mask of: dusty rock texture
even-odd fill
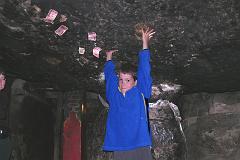
[[[186,95],[182,97],[182,104],[180,107],[182,111],[184,118],[184,128],[187,139],[188,157],[189,160],[193,159],[196,160],[236,160],[240,159],[240,152],[239,148],[240,144],[240,124],[240,92],[229,92],[227,93],[220,93],[216,94],[200,93],[196,94]]]
[[[161,105],[156,105],[155,108],[151,108],[149,116],[152,135],[152,139],[153,143],[152,148],[152,155],[155,160],[183,160],[185,155],[185,149],[184,142],[177,123],[174,116],[169,104],[167,103]],[[104,138],[107,113],[109,112],[106,108],[101,110],[95,120],[91,123],[92,125],[88,125],[87,134],[89,136],[87,144],[88,148],[87,149],[87,159],[92,160],[113,160],[113,152],[103,152],[102,147]]]
[[[184,91],[190,93],[203,91],[215,93],[226,91],[238,91],[240,87],[239,67],[238,63],[239,59],[240,27],[239,15],[240,2],[237,0],[213,0],[207,1],[201,0],[197,1],[193,0],[188,1],[184,0],[123,0],[119,1],[105,0],[58,0],[54,1],[38,0],[8,0],[0,2],[0,67],[4,68],[8,74],[8,76],[12,76],[35,82],[44,82],[48,86],[63,90],[84,89],[96,92],[104,92],[103,83],[100,82],[99,77],[102,71],[105,56],[104,51],[111,49],[117,49],[120,51],[114,56],[114,60],[119,63],[126,60],[136,64],[137,60],[136,52],[141,48],[141,44],[135,37],[134,25],[142,22],[147,24],[156,30],[156,34],[151,43],[153,74],[155,84],[166,82],[176,83],[184,86]],[[42,20],[47,14],[50,8],[57,10],[59,14],[53,24],[46,23]],[[62,24],[69,28],[67,32],[62,36],[55,35],[54,31]],[[87,33],[93,31],[97,33],[97,42],[91,42],[87,40]],[[92,55],[92,50],[95,45],[102,48],[99,59]],[[78,55],[78,46],[84,47],[87,52],[83,55]],[[65,15],[68,19],[64,22],[59,21],[61,15]]]

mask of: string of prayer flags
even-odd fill
[[[94,41],[94,47],[92,51],[94,56],[98,58],[99,58],[100,52],[102,49],[99,47],[97,47],[96,39],[97,35],[96,32],[88,32],[88,40],[90,41]],[[54,10],[55,9],[50,9],[47,15],[43,20],[48,23],[53,23],[56,18],[58,14],[58,11]],[[64,25],[59,26],[54,32],[59,36],[62,36],[68,29],[68,27]],[[59,20],[59,22],[63,22],[67,21],[67,16],[63,14],[61,14]],[[78,50],[79,54],[81,55],[85,54],[85,48],[79,47]],[[117,51],[119,50],[110,50],[106,52],[109,53],[113,53]],[[77,60],[80,61],[80,59]]]
[[[85,48],[83,48],[79,47],[78,52],[79,50],[79,54],[84,54],[85,52]]]
[[[102,49],[100,47],[97,47],[93,48],[93,55],[98,58],[99,58],[99,54]]]
[[[88,40],[92,41],[96,41],[96,36],[97,36],[95,32],[88,32]]]
[[[54,19],[57,17],[58,13],[56,10],[50,9],[46,17],[42,19],[44,20],[44,21],[48,23],[52,23],[53,24]]]
[[[60,36],[62,36],[68,29],[69,28],[64,25],[61,25],[56,31],[55,29],[55,33]]]
[[[6,81],[5,77],[1,72],[0,77],[0,91],[4,89]]]

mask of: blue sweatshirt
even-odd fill
[[[105,138],[103,148],[103,150],[110,151],[114,151],[129,150],[141,147],[147,146],[151,146],[151,139],[148,127],[148,122],[146,110],[146,106],[144,98],[149,99],[151,95],[151,91],[152,79],[150,74],[151,68],[149,61],[150,61],[150,51],[147,49],[139,51],[139,57],[137,77],[137,85],[133,87],[125,93],[125,96],[121,93],[118,87],[118,77],[115,71],[115,66],[112,61],[107,61],[104,67],[104,71],[106,83],[106,96],[110,106],[108,114]]]

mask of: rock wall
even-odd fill
[[[187,140],[188,156],[188,160],[239,160],[240,158],[240,105],[240,92],[219,93],[215,94],[201,93],[186,95],[181,98],[180,108],[183,116],[184,129],[186,136]]]
[[[4,89],[0,90],[0,160],[9,160],[10,155],[11,151],[11,145],[9,135],[9,128],[8,124],[9,122],[9,113],[8,109],[10,101],[10,88],[12,83],[12,79],[7,78],[6,85],[5,85]],[[1,73],[1,69],[0,67],[0,71]],[[1,0],[0,2],[1,4]]]
[[[179,127],[175,118],[173,112],[170,107],[171,104],[167,101],[164,101],[166,103],[156,103],[149,111],[150,124],[152,133],[152,139],[153,143],[152,148],[152,155],[154,160],[184,160],[184,155],[185,149],[182,136],[180,132]],[[97,115],[90,125],[90,123],[87,124],[87,133],[88,137],[87,144],[88,148],[87,149],[87,160],[113,160],[112,152],[103,152],[102,149],[104,138],[106,124],[106,120],[108,109],[100,106],[101,110],[97,112]],[[90,105],[94,105],[93,103]]]
[[[154,160],[184,160],[185,156],[185,145],[184,136],[181,134],[180,125],[177,121],[181,119],[177,119],[175,118],[180,118],[178,114],[178,116],[173,112],[172,107],[173,106],[177,107],[177,106],[170,102],[166,100],[158,100],[157,102],[153,104],[149,111],[149,115],[150,123],[152,134],[152,143],[153,141],[152,149],[153,153],[152,153]]]
[[[54,131],[53,131],[55,119],[53,117],[53,106],[49,105],[42,99],[35,95],[28,92],[24,89],[28,83],[25,80],[16,79],[13,83],[11,87],[11,101],[9,107],[9,121],[10,135],[11,151],[11,155],[10,160],[17,160],[49,160],[53,158],[53,137]]]

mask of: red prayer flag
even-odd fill
[[[5,76],[2,74],[0,74],[0,90],[3,90],[5,86],[6,82]]]
[[[54,19],[57,17],[58,13],[56,10],[50,9],[46,17],[42,19],[46,22],[49,23],[53,23]]]
[[[93,55],[98,58],[99,58],[99,53],[102,49],[100,47],[97,47],[93,48]]]
[[[55,33],[60,36],[62,36],[68,29],[69,28],[64,25],[61,25],[56,31],[55,29]]]
[[[96,36],[97,36],[95,32],[88,32],[88,40],[92,41],[96,41]]]

